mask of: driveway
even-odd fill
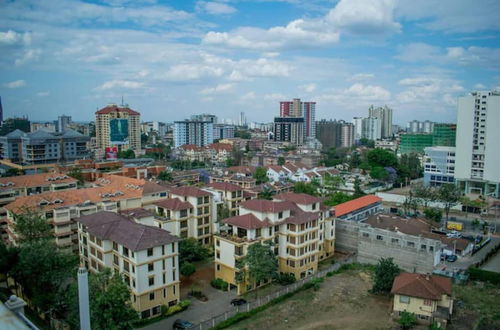
[[[478,252],[472,256],[468,255],[463,257],[459,257],[457,261],[453,262],[443,262],[435,267],[442,270],[444,266],[447,270],[453,270],[454,268],[461,269],[466,269],[473,264],[483,259],[489,251],[495,247],[500,241],[500,236],[492,236],[491,241]],[[500,256],[497,264],[500,266]],[[496,258],[500,254],[496,254],[498,255],[494,258],[492,260]]]

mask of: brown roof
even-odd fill
[[[154,205],[167,209],[172,210],[181,210],[193,208],[192,204],[188,202],[184,201],[182,201],[178,198],[169,198],[171,199],[162,200],[154,203]]]
[[[109,114],[113,112],[125,112],[129,114],[130,115],[140,115],[140,113],[131,109],[127,107],[119,107],[116,105],[109,105],[97,111],[96,114]]]
[[[177,237],[172,235],[167,231],[156,227],[139,224],[131,220],[127,217],[113,212],[102,211],[75,219],[86,226],[89,233],[101,239],[114,241],[128,248],[133,251],[139,251],[158,246],[169,244],[181,240]]]
[[[41,173],[37,174],[16,176],[0,178],[0,189],[5,189],[10,187],[15,188],[30,187],[47,186],[51,184],[68,183],[76,183],[77,180],[65,174],[57,172],[51,172],[49,173]]]
[[[221,143],[213,143],[206,146],[206,149],[212,149],[217,151],[218,152],[224,150],[228,152],[231,152],[232,150],[232,146],[231,144]]]
[[[381,198],[374,195],[368,195],[343,203],[339,204],[335,206],[335,213],[337,217],[350,213],[357,210],[382,201]]]
[[[153,216],[154,214],[150,211],[143,208],[133,208],[135,209],[122,210],[118,213],[138,219],[141,218]]]
[[[146,194],[148,194],[160,192],[167,192],[168,190],[167,188],[157,183],[148,181],[144,183],[143,188],[143,195]]]
[[[266,227],[270,225],[270,221],[267,218],[263,221],[259,220],[256,216],[250,213],[249,214],[241,215],[236,216],[224,219],[223,222],[226,224],[234,225],[235,226],[246,229],[254,229]]]
[[[282,202],[278,201],[273,201],[257,199],[245,201],[240,204],[241,207],[247,209],[260,212],[270,212],[272,213],[281,212],[285,210],[290,210],[292,207],[289,202],[283,201]]]
[[[434,275],[428,275],[412,273],[402,273],[394,279],[391,293],[425,299],[440,300],[442,295],[445,294],[451,296],[452,292],[452,282],[450,278]]]
[[[241,186],[227,182],[215,182],[207,185],[207,186],[212,188],[216,190],[229,191],[239,191],[243,189]]]
[[[286,223],[299,224],[310,222],[310,221],[319,219],[320,212],[302,212],[298,214],[290,217],[288,217],[285,221]]]
[[[289,201],[299,204],[304,205],[316,203],[321,202],[320,198],[303,193],[299,193],[287,192],[286,193],[282,193],[274,196],[273,198],[276,200]]]
[[[202,149],[202,148],[196,145],[192,144],[183,144],[185,145],[181,145],[180,148],[187,151],[188,150],[197,151],[201,151]]]
[[[173,195],[183,196],[200,197],[206,196],[210,195],[210,193],[201,189],[194,187],[190,187],[184,186],[186,187],[179,187],[173,188],[170,190],[170,194]]]
[[[231,166],[233,167],[228,167],[226,170],[233,173],[238,173],[251,174],[255,173],[256,169],[256,167],[254,166]]]
[[[282,166],[276,165],[269,165],[264,167],[267,169],[271,169],[276,172],[278,173],[281,172],[286,172],[286,170],[284,170]]]

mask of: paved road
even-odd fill
[[[453,270],[454,268],[463,269],[467,269],[471,265],[481,260],[490,250],[494,248],[494,246],[500,243],[500,236],[491,236],[492,240],[478,252],[472,256],[468,255],[463,257],[459,257],[456,262],[442,262],[442,264],[438,265],[437,268],[442,269],[445,265],[447,270]],[[500,258],[498,264],[500,267]]]
[[[491,271],[498,272],[500,273],[500,252],[497,252],[495,256],[494,256],[485,264],[481,267],[482,269]]]
[[[149,325],[143,328],[146,330],[168,330],[172,329],[173,324],[176,319],[184,319],[196,324],[198,322],[210,319],[227,311],[230,306],[230,301],[236,297],[236,291],[234,290],[230,292],[222,292],[211,287],[203,288],[203,291],[208,298],[208,302],[202,302],[194,298],[190,298],[191,304],[188,309],[180,313],[171,316],[158,322]]]

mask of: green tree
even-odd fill
[[[317,186],[311,183],[308,183],[300,181],[294,184],[294,188],[293,189],[295,193],[302,193],[314,196],[318,195],[317,194]]]
[[[400,272],[400,268],[393,262],[393,258],[381,258],[375,268],[374,278],[374,282],[372,290],[372,293],[379,294],[388,294],[391,290],[395,278]]]
[[[368,151],[365,155],[365,159],[371,167],[395,167],[397,164],[397,158],[394,152],[384,149],[377,148]]]
[[[46,219],[42,218],[39,213],[38,213],[25,209],[18,214],[14,214],[14,229],[18,238],[19,242],[22,244],[30,244],[42,241],[46,241],[50,240],[53,236],[51,227],[48,223]]]
[[[335,192],[335,193],[328,195],[326,200],[324,202],[325,205],[331,206],[335,206],[342,203],[352,200],[352,196],[349,195],[343,192]]]
[[[404,330],[408,330],[415,326],[417,323],[417,319],[414,313],[410,313],[406,311],[402,311],[400,315],[399,324],[400,324],[402,329]]]
[[[435,201],[437,198],[437,193],[435,188],[430,186],[424,186],[424,185],[420,183],[418,184],[413,184],[410,189],[415,197],[420,199],[423,202],[424,208],[427,208],[430,202]]]
[[[270,187],[265,186],[267,187],[264,187],[262,191],[258,194],[258,197],[259,199],[272,200],[273,193]]]
[[[374,166],[370,172],[370,176],[374,179],[380,180],[384,181],[388,179],[389,175],[388,171],[385,168],[378,166],[375,167]]]
[[[7,276],[11,275],[11,272],[18,261],[19,249],[16,247],[12,247],[5,245],[3,241],[0,240],[0,274]]]
[[[170,182],[173,181],[173,177],[171,172],[167,171],[162,171],[158,174],[157,179],[158,179],[162,181],[166,181]]]
[[[121,159],[133,159],[135,158],[135,154],[133,150],[131,149],[127,149],[129,150],[123,150],[118,152],[117,157]]]
[[[333,191],[337,190],[340,186],[344,184],[344,179],[339,175],[331,175],[330,173],[326,173],[324,176],[323,180],[324,184],[323,183],[324,188],[328,190]]]
[[[370,148],[374,148],[375,146],[375,141],[367,139],[368,138],[361,138],[359,141],[360,145],[366,146],[366,147]]]
[[[81,169],[74,167],[76,168],[73,168],[67,173],[68,175],[69,176],[77,180],[78,180],[78,184],[82,185],[84,182],[83,175]]]
[[[446,217],[447,222],[449,218],[449,213],[451,208],[459,203],[460,199],[462,196],[462,191],[458,187],[453,184],[447,184],[440,186],[437,195],[437,200],[444,204],[444,209]]]
[[[24,171],[16,168],[9,168],[5,173],[4,177],[5,176],[8,177],[24,175],[25,173]]]
[[[421,203],[420,199],[415,197],[413,191],[409,189],[408,195],[407,195],[403,204],[403,208],[407,214],[409,210],[413,210],[413,215],[417,215],[418,208]]]
[[[235,166],[235,162],[234,159],[231,158],[227,158],[225,162],[226,167],[228,167]]]
[[[261,282],[265,282],[275,277],[278,267],[277,259],[269,245],[265,244],[256,243],[249,246],[246,256],[242,258],[242,264],[245,268],[249,280],[259,285]]]
[[[360,181],[358,177],[356,177],[354,183],[354,189],[353,198],[358,198],[366,195],[362,189],[361,190],[361,185]]]
[[[278,157],[277,161],[277,165],[282,166],[285,164],[285,158],[281,156],[279,157]]]
[[[185,262],[181,265],[180,269],[180,273],[184,276],[188,277],[193,274],[196,270],[195,265],[189,262]]]
[[[218,221],[228,218],[231,216],[231,212],[228,207],[224,204],[221,204],[217,209],[217,217]]]
[[[243,139],[251,139],[251,133],[249,131],[245,130],[236,130],[234,134],[234,137],[237,137]]]
[[[144,133],[141,133],[141,145],[143,146],[147,144],[148,142],[148,135]]]
[[[265,168],[261,167],[257,167],[255,172],[254,175],[255,180],[256,178],[256,182],[257,184],[261,184],[267,182],[268,182],[267,172]]]
[[[442,219],[442,211],[436,208],[425,208],[424,210],[424,214],[426,218],[439,223]]]
[[[423,176],[423,170],[420,159],[418,154],[414,153],[408,154],[403,154],[400,158],[396,167],[399,173],[402,178],[407,178],[410,180],[418,178]]]
[[[130,292],[129,288],[121,276],[118,272],[113,273],[107,268],[96,274],[89,274],[89,291],[90,311],[91,325],[92,329],[101,330],[109,329],[120,330],[134,329],[134,322],[138,320],[138,314],[132,307],[130,299]],[[78,289],[76,281],[70,286],[66,299],[68,307],[68,321],[73,328],[79,328]]]
[[[182,240],[179,244],[179,251],[180,257],[179,259],[180,263],[198,261],[206,259],[210,254],[209,250],[198,242],[195,238],[189,238]]]

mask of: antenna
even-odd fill
[[[122,94],[121,101],[121,105],[123,108],[124,105],[124,101],[123,96]]]

